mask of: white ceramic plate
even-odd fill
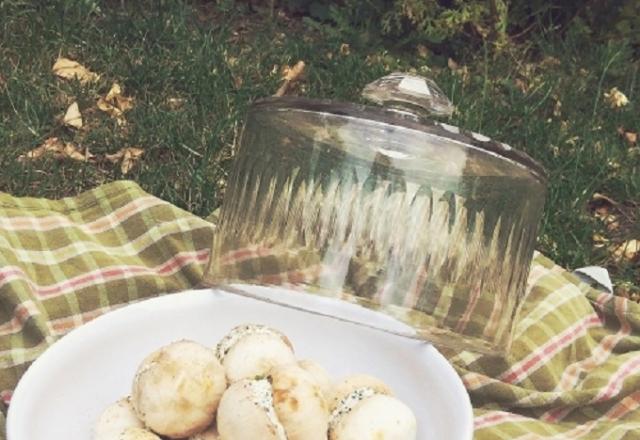
[[[88,440],[92,438],[92,426],[104,407],[129,393],[134,372],[145,355],[163,345],[175,340],[189,338],[212,347],[230,328],[243,323],[263,323],[279,329],[289,336],[299,357],[317,360],[335,377],[356,373],[368,373],[383,379],[416,413],[419,426],[418,439],[468,440],[472,438],[472,411],[468,396],[457,374],[443,356],[432,345],[330,318],[311,314],[217,290],[194,290],[157,298],[131,305],[107,314],[72,332],[51,347],[29,368],[16,389],[10,405],[7,424],[8,440],[32,440],[41,439]]]

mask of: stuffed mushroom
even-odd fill
[[[372,440],[376,439],[403,440],[415,440],[417,435],[417,422],[415,416],[409,407],[399,400],[389,395],[382,390],[371,387],[365,386],[351,390],[340,398],[330,415],[328,435],[329,440]]]
[[[279,420],[274,407],[273,392],[270,382],[266,379],[243,379],[232,384],[223,395],[218,409],[216,422],[220,440],[288,440],[284,427]]]
[[[345,377],[343,380],[336,384],[331,393],[332,396],[330,400],[330,410],[333,411],[343,398],[356,390],[364,388],[369,388],[373,390],[378,394],[393,395],[391,388],[378,378],[365,374],[356,374]]]
[[[300,367],[297,363],[281,365],[273,368],[269,374],[269,378],[272,386],[274,407],[279,420],[285,428],[288,440],[326,440],[328,425],[329,413],[327,403],[320,387],[312,375]]]
[[[231,330],[219,343],[216,348],[216,356],[224,367],[228,381],[232,383],[244,379],[264,376],[275,366],[295,362],[295,358],[292,345],[287,337],[275,329],[262,325],[241,325]]]
[[[141,428],[144,426],[142,422],[137,416],[129,397],[120,400],[106,408],[100,416],[94,428],[93,440],[117,440],[122,433],[128,428]]]
[[[148,428],[161,435],[171,438],[185,438],[204,430],[212,423],[219,403],[226,386],[226,380],[223,368],[218,361],[213,350],[192,341],[183,340],[168,345],[150,354],[139,367],[134,380],[132,392],[132,404],[138,416]]]

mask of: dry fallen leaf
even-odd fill
[[[133,98],[129,97],[122,96],[122,90],[119,84],[114,83],[105,98],[106,101],[111,103],[115,105],[124,112],[132,108],[133,108]]]
[[[561,100],[557,97],[555,97],[555,101],[553,109],[553,116],[556,117],[560,117],[562,113],[561,114],[562,108],[562,104]]]
[[[552,56],[545,56],[543,60],[540,62],[541,66],[546,67],[551,67],[560,66],[562,63],[559,59]]]
[[[609,92],[604,92],[604,96],[606,100],[612,108],[617,108],[621,107],[626,106],[629,102],[628,98],[620,91],[619,91],[617,87],[613,87]]]
[[[296,81],[301,75],[304,71],[305,65],[304,61],[299,61],[292,67],[288,66],[284,66],[283,71],[283,79],[286,81]]]
[[[185,99],[181,98],[167,98],[166,103],[170,109],[175,110],[179,109],[180,108],[184,105],[185,101]]]
[[[303,73],[305,68],[305,65],[304,61],[299,61],[292,67],[288,66],[284,66],[282,70],[283,83],[274,95],[274,96],[279,97],[284,96],[291,86],[294,83],[299,80]]]
[[[121,171],[123,175],[127,174],[140,159],[143,154],[144,154],[144,150],[139,148],[133,147],[127,147],[120,150],[113,154],[108,154],[104,157],[111,162],[114,163],[121,161],[120,166]]]
[[[610,240],[602,235],[597,233],[592,235],[592,239],[595,248],[601,248],[605,246]]]
[[[594,216],[603,222],[609,232],[616,232],[620,227],[620,222],[617,202],[611,198],[603,194],[595,192],[588,204],[590,210]]]
[[[122,90],[119,84],[114,83],[105,97],[100,97],[97,103],[97,107],[111,116],[116,119],[117,123],[121,126],[126,124],[126,120],[123,113],[133,108],[134,99],[130,97],[122,96]]]
[[[628,131],[624,133],[624,137],[627,142],[631,145],[635,145],[637,142],[638,136],[637,132],[634,132]]]
[[[469,67],[465,66],[460,67],[458,63],[453,60],[452,58],[448,58],[447,63],[448,67],[452,72],[460,77],[464,83],[467,83],[469,79],[469,73],[468,68]]]
[[[624,261],[629,262],[633,262],[640,259],[640,240],[633,239],[624,242],[617,246],[613,250],[613,258],[618,262]]]
[[[75,128],[82,128],[83,124],[82,116],[79,110],[78,102],[73,102],[68,108],[63,118],[63,123],[68,126]]]
[[[38,159],[46,154],[52,154],[55,159],[65,159],[67,158],[84,162],[88,161],[94,157],[87,148],[83,152],[70,142],[65,142],[56,137],[52,137],[44,141],[42,145],[18,157],[18,160],[22,162],[28,160]]]
[[[342,43],[339,50],[341,54],[341,55],[345,55],[345,56],[350,54],[350,45],[347,43]]]
[[[615,200],[603,194],[597,192],[593,194],[590,204],[591,203],[595,203],[602,204],[610,206],[616,205],[618,203]]]
[[[519,78],[518,77],[515,81],[515,84],[518,89],[524,94],[528,91],[528,86],[525,81]]]
[[[52,68],[53,73],[60,78],[69,79],[76,79],[83,83],[92,82],[97,80],[99,76],[77,62],[63,57],[57,59]]]
[[[624,128],[623,126],[619,126],[616,131],[630,146],[634,146],[637,142],[638,138],[638,133],[633,131],[629,131]]]

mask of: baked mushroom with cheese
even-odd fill
[[[93,440],[116,440],[128,428],[141,428],[144,426],[137,416],[129,397],[120,400],[106,408],[99,417],[94,429]]]
[[[332,412],[335,408],[344,397],[356,390],[364,388],[369,388],[373,390],[378,394],[393,395],[391,388],[379,379],[373,376],[365,374],[355,374],[346,377],[336,384],[331,393],[332,396],[330,400],[330,409]]]
[[[278,331],[267,326],[249,324],[235,327],[226,335],[222,339],[216,347],[216,356],[224,367],[228,381],[232,383],[242,379],[253,378],[264,376],[275,366],[295,362],[295,358],[292,345],[288,338]]]
[[[312,375],[303,369],[297,363],[278,365],[272,369],[269,376],[273,392],[273,398],[275,411],[286,432],[288,440],[326,440],[329,415],[328,406],[320,386]]]
[[[342,383],[340,388],[347,393],[336,393],[336,401],[330,416],[328,435],[329,440],[359,440],[372,439],[415,440],[417,435],[417,422],[415,416],[410,408],[398,399],[392,396],[380,385],[379,381],[360,376]],[[357,384],[364,386],[353,387]]]
[[[218,405],[226,386],[226,380],[223,368],[218,361],[213,350],[193,341],[181,340],[170,344],[152,353],[142,362],[135,376],[132,391],[132,403],[137,415],[148,428],[161,435],[171,438],[185,438],[204,430],[213,422]]]
[[[284,427],[279,420],[274,407],[273,392],[270,382],[266,379],[243,379],[232,384],[223,395],[217,413],[216,422],[220,440],[288,440]]]

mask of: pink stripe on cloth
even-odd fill
[[[15,280],[21,280],[27,283],[38,297],[45,298],[50,298],[62,295],[91,285],[97,282],[101,283],[125,278],[137,275],[143,275],[168,276],[174,274],[182,268],[193,263],[203,264],[207,262],[209,255],[209,248],[205,250],[181,252],[163,263],[155,267],[124,265],[106,267],[51,285],[41,286],[32,281],[19,267],[9,266],[0,270],[0,288],[9,282]]]
[[[586,333],[587,329],[601,324],[600,318],[595,314],[590,314],[582,320],[578,322],[553,338],[503,373],[499,376],[499,380],[512,384],[517,383],[523,380],[531,373],[537,370],[562,349],[567,346]]]
[[[501,383],[497,380],[489,377],[488,376],[473,372],[465,373],[461,378],[465,387],[469,391],[475,391],[487,385],[495,383]]]
[[[556,423],[560,421],[565,418],[568,414],[572,412],[574,408],[572,407],[559,407],[547,411],[539,418],[542,420],[551,423]]]
[[[623,382],[630,374],[635,373],[638,366],[640,366],[640,356],[637,356],[624,363],[615,374],[612,375],[607,385],[601,389],[599,393],[594,398],[590,400],[590,403],[595,403],[607,400],[618,395],[622,387]],[[541,416],[541,420],[553,423],[556,423],[562,420],[573,411],[574,407],[559,407],[548,411]],[[618,405],[633,396],[640,395],[640,390],[622,400]],[[610,412],[616,407],[614,406]],[[633,397],[635,400],[637,397]]]
[[[596,304],[600,307],[598,308],[603,308],[606,303],[611,300],[615,298],[615,295],[611,294],[607,292],[602,292],[597,296],[596,300]]]
[[[455,331],[459,333],[463,333],[477,305],[479,299],[481,295],[481,287],[480,283],[476,283],[472,288],[468,303],[463,315],[456,325]]]
[[[0,399],[4,404],[8,406],[10,403],[12,397],[13,391],[11,390],[3,390],[1,391],[0,392]]]
[[[497,410],[495,411],[491,411],[485,414],[474,419],[474,430],[484,429],[498,425],[504,423],[511,422],[538,421],[535,419],[531,419],[527,417],[517,414],[504,411]]]
[[[607,292],[601,292],[596,298],[595,303],[592,304],[598,311],[603,312],[607,303],[612,300],[616,299],[616,296]],[[606,325],[606,321],[607,315],[606,313],[601,313],[602,323],[603,326]]]
[[[602,388],[599,392],[591,401],[593,403],[605,401],[610,399],[618,395],[622,388],[624,380],[634,373],[638,373],[638,369],[640,366],[640,353],[622,364],[618,370],[611,376],[609,381],[606,386]]]
[[[574,388],[579,380],[581,373],[590,371],[607,360],[618,343],[630,334],[631,330],[630,324],[626,317],[628,303],[626,299],[619,297],[614,299],[615,313],[621,325],[620,330],[615,334],[605,336],[598,345],[592,350],[592,354],[588,357],[568,366],[563,373],[554,391],[566,391]]]
[[[155,197],[149,196],[136,199],[106,215],[86,224],[78,223],[69,220],[68,217],[60,215],[53,215],[41,217],[30,216],[8,217],[0,217],[0,228],[9,231],[48,231],[65,227],[73,227],[78,228],[87,233],[97,233],[106,231],[116,226],[128,218],[144,210],[157,205],[170,205],[169,203]]]
[[[221,256],[220,260],[221,264],[233,264],[237,263],[254,258],[267,256],[276,255],[276,253],[273,249],[266,247],[248,247],[242,249],[231,251]]]
[[[49,329],[52,335],[56,336],[60,336],[67,333],[71,330],[92,320],[106,313],[129,304],[133,304],[135,302],[129,302],[100,308],[88,311],[79,315],[76,315],[53,320],[47,323]]]
[[[603,422],[614,422],[621,419],[629,413],[640,407],[640,391],[636,391],[623,399],[608,410],[605,414],[598,418],[585,423],[565,432],[543,437],[538,435],[528,434],[518,437],[514,440],[544,439],[565,440],[575,439],[583,437],[589,434]],[[608,439],[607,435],[598,438]]]

